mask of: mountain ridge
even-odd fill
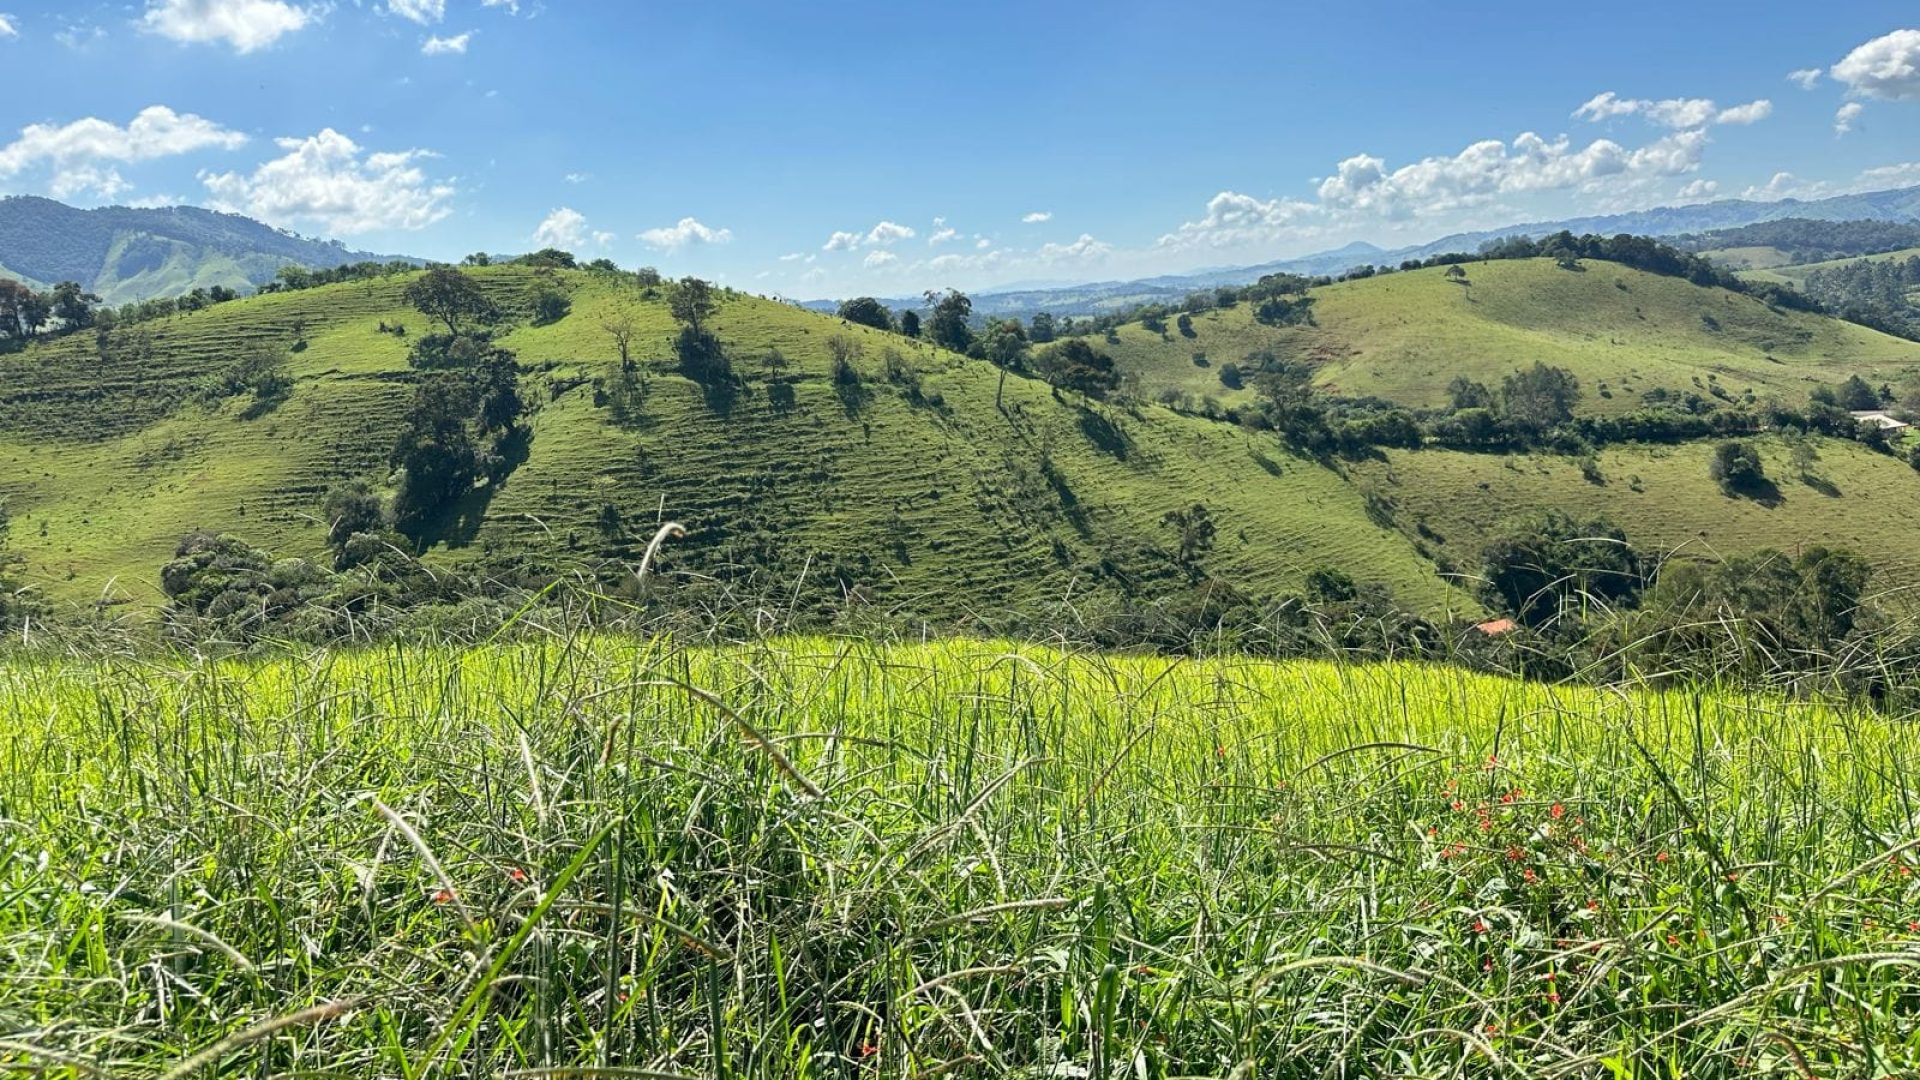
[[[0,274],[43,289],[61,281],[77,281],[110,305],[181,295],[198,288],[223,287],[247,293],[273,280],[280,268],[291,263],[319,270],[362,261],[422,263],[415,257],[382,255],[350,249],[342,242],[308,238],[246,217],[192,206],[78,208],[34,195],[0,196]]]
[[[1561,231],[1670,237],[1794,217],[1828,221],[1859,220],[1906,221],[1920,219],[1920,185],[1811,200],[1792,198],[1772,201],[1733,199],[1612,214],[1519,223],[1490,229],[1450,233],[1428,243],[1386,249],[1362,240],[1332,250],[1262,263],[1124,280],[1105,280],[1042,289],[996,288],[970,293],[977,316],[1029,315],[1041,310],[1072,316],[1109,314],[1140,303],[1177,301],[1193,291],[1254,282],[1268,273],[1335,276],[1364,263],[1386,265],[1448,253],[1477,251],[1483,244],[1518,235],[1537,237]],[[882,298],[889,307],[916,307],[920,302],[917,297]],[[838,301],[813,299],[801,305],[814,310],[833,311]]]

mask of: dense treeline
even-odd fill
[[[1843,318],[1912,340],[1920,340],[1920,267],[1920,255],[1903,259],[1862,260],[1812,271],[1802,284],[1806,294]]]
[[[1783,253],[1793,265],[1806,264],[1920,247],[1920,224],[1876,220],[1826,221],[1801,218],[1789,218],[1737,227],[1681,236],[1672,241],[1681,249],[1695,253],[1740,248],[1773,248]]]

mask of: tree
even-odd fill
[[[624,305],[615,306],[611,313],[604,318],[601,324],[602,328],[613,340],[619,355],[621,370],[630,373],[634,367],[630,351],[631,345],[638,328],[632,309]]]
[[[52,317],[53,307],[50,297],[11,279],[0,279],[0,334],[24,339],[35,335]]]
[[[1494,395],[1488,387],[1463,375],[1459,375],[1449,382],[1447,389],[1451,409],[1455,411],[1474,408],[1489,409],[1496,405]]]
[[[328,544],[338,552],[354,535],[379,533],[385,527],[386,511],[380,495],[365,480],[351,480],[330,486],[323,499],[320,512],[328,525]]]
[[[1197,503],[1186,509],[1171,511],[1163,516],[1160,524],[1174,528],[1177,535],[1177,559],[1182,565],[1193,568],[1197,561],[1211,550],[1216,534],[1216,527],[1206,506]]]
[[[669,298],[669,308],[673,317],[696,335],[704,333],[704,321],[718,309],[718,302],[710,283],[688,275],[674,285]]]
[[[972,312],[972,305],[969,297],[959,291],[951,290],[943,294],[933,291],[925,292],[925,299],[931,311],[926,333],[936,345],[957,352],[966,352],[972,343],[973,337],[969,324]]]
[[[1882,405],[1881,395],[1865,380],[1857,374],[1849,377],[1839,388],[1836,395],[1837,403],[1842,407],[1850,411],[1866,411],[1880,409]]]
[[[1582,521],[1556,510],[1525,520],[1488,545],[1482,556],[1482,571],[1477,590],[1488,606],[1511,614],[1522,623],[1535,629],[1547,625],[1572,606],[1593,602],[1616,606],[1633,606],[1646,583],[1644,562],[1619,528],[1602,517]]]
[[[838,308],[838,317],[852,323],[889,331],[893,329],[893,320],[891,311],[873,297],[863,296],[844,301]]]
[[[1043,344],[1053,342],[1059,334],[1055,318],[1051,313],[1043,311],[1037,313],[1031,318],[1028,333],[1029,339],[1036,344]]]
[[[989,327],[985,340],[987,358],[999,369],[999,378],[996,391],[996,409],[1002,408],[1005,382],[1009,371],[1024,369],[1029,344],[1019,319],[995,320]]]
[[[1048,381],[1057,387],[1076,391],[1096,399],[1102,399],[1119,385],[1119,374],[1111,357],[1094,349],[1085,339],[1076,337],[1059,344],[1046,355],[1043,369]]]
[[[56,284],[51,294],[52,312],[66,330],[79,330],[92,326],[95,318],[95,309],[101,302],[98,296],[85,291],[77,282],[66,281]]]
[[[405,292],[406,300],[418,310],[446,326],[449,335],[458,336],[464,326],[490,321],[495,309],[475,281],[454,267],[442,265],[433,267],[409,284]]]
[[[900,316],[900,331],[905,337],[917,339],[921,333],[921,316],[913,310],[904,310]]]
[[[1502,385],[1502,399],[1506,415],[1513,420],[1540,430],[1548,430],[1572,420],[1574,406],[1580,398],[1579,382],[1570,370],[1537,362],[1530,368],[1520,370],[1506,377]]]
[[[1752,444],[1744,441],[1730,440],[1716,444],[1710,463],[1709,474],[1724,493],[1730,496],[1762,486],[1767,480],[1761,458]]]
[[[1183,311],[1176,319],[1176,328],[1182,336],[1191,338],[1196,336],[1191,315]]]
[[[544,325],[556,322],[565,317],[571,310],[571,302],[566,291],[552,280],[543,280],[536,283],[532,290],[530,302],[536,325]]]

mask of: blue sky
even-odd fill
[[[1920,184],[1920,13],[1910,4],[1624,3],[1585,7],[1538,3],[1218,3],[1190,11],[1164,3],[660,3],[571,0],[0,0],[0,193],[49,194],[80,205],[189,203],[227,209],[366,249],[452,259],[472,251],[521,252],[543,242],[794,298],[1132,277],[1288,257],[1363,239],[1389,246],[1502,223],[1730,197],[1807,196]]]

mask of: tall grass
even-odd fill
[[[59,1076],[1567,1076],[1880,1076],[1920,1070],[1920,907],[1914,735],[1903,721],[1848,708],[1730,691],[1654,693],[1547,687],[1431,665],[1128,658],[980,641],[901,645],[800,637],[734,647],[580,635],[471,648],[395,645],[251,659],[0,659],[0,1070]]]

